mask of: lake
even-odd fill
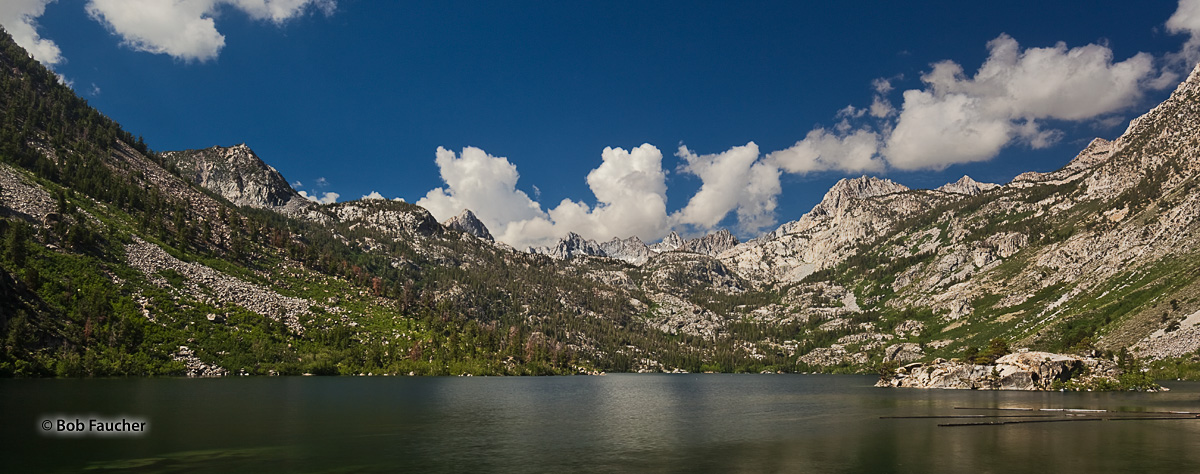
[[[1024,415],[1031,412],[996,411],[985,408],[1077,408],[1131,411],[1200,411],[1200,383],[1167,382],[1170,392],[1156,394],[956,391],[873,388],[876,377],[819,375],[615,374],[596,377],[331,377],[190,379],[0,380],[0,439],[4,472],[69,472],[91,467],[104,472],[792,472],[1200,472],[1200,420],[1134,420],[939,427],[939,423],[1014,419],[880,419],[885,416]],[[147,431],[123,437],[65,437],[40,426],[50,418],[86,422],[88,418],[145,421]]]

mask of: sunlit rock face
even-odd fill
[[[165,152],[161,155],[167,164],[176,167],[184,178],[216,193],[237,205],[278,210],[291,214],[303,213],[311,203],[296,192],[276,169],[266,164],[244,143],[231,147],[214,146],[206,149]]]
[[[484,224],[477,218],[473,212],[468,209],[464,209],[459,215],[451,218],[444,222],[443,225],[448,228],[455,229],[488,241],[494,241],[494,239]]]

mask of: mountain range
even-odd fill
[[[300,374],[556,374],[610,371],[784,371],[863,372],[883,364],[969,357],[998,340],[1013,347],[1139,359],[1163,378],[1200,374],[1200,207],[1200,67],[1164,102],[1136,120],[1115,140],[1096,139],[1059,171],[1022,174],[1004,185],[975,182],[968,176],[930,191],[870,176],[839,180],[805,216],[744,243],[725,230],[687,240],[676,234],[649,245],[635,236],[596,242],[571,233],[549,248],[516,249],[498,242],[470,209],[441,223],[418,205],[378,199],[322,204],[307,199],[246,145],[158,153],[78,97],[6,36],[0,39],[0,309],[0,375],[37,376]]]

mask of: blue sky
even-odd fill
[[[349,200],[372,193],[424,204],[441,220],[470,206],[503,241],[519,246],[547,243],[571,230],[599,240],[636,235],[653,242],[672,230],[688,235],[726,227],[745,239],[807,213],[836,180],[866,174],[890,178],[911,187],[932,188],[967,175],[1002,184],[1023,171],[1049,171],[1065,165],[1092,137],[1116,138],[1130,120],[1164,99],[1197,59],[1200,1],[1108,2],[861,2],[399,2],[338,0],[88,0],[13,0],[0,7],[0,23],[89,102],[160,151],[246,143],[308,195]]]

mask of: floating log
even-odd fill
[[[956,418],[1024,418],[1047,417],[1052,417],[1056,415],[1047,415],[1040,414],[1036,415],[937,415],[915,416],[881,416],[880,419],[933,419]]]
[[[1049,423],[1058,422],[1081,421],[1103,421],[1103,418],[1077,418],[1073,419],[1059,418],[1053,419],[1030,420],[1012,421],[999,421],[991,422],[969,423],[953,423],[939,424],[936,426],[943,427],[978,426],[992,426],[1029,423]]]
[[[982,410],[1005,411],[1043,411],[1066,412],[1091,413],[1120,413],[1143,414],[1164,414],[1187,415],[1200,415],[1200,412],[1182,411],[1137,411],[1072,408],[1028,408],[1018,407],[1014,408],[1004,407],[953,407],[957,410]]]
[[[1011,407],[954,407],[955,410],[975,410],[998,411],[1025,411],[1029,412],[1036,411],[1038,410],[1033,408]]]
[[[1060,418],[1041,420],[998,421],[990,422],[968,423],[951,423],[939,424],[936,426],[943,427],[980,426],[992,426],[1016,424],[1037,423],[1065,422],[1088,421],[1105,421],[1154,420],[1196,420],[1200,418],[1196,417],[1077,417],[1075,418]]]

